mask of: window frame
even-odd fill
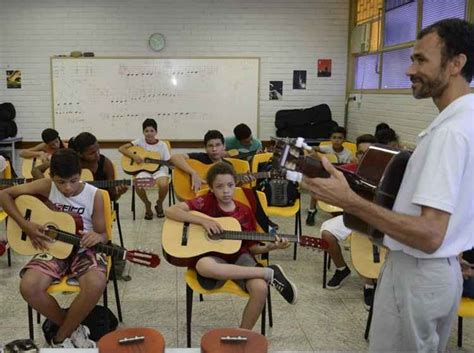
[[[346,84],[346,90],[347,96],[358,93],[377,94],[399,94],[412,95],[412,88],[384,89],[382,87],[383,70],[382,72],[384,53],[396,50],[409,48],[415,45],[416,40],[411,41],[385,47],[383,42],[385,26],[385,0],[382,1],[382,7],[379,19],[369,19],[358,24],[380,21],[379,31],[380,31],[379,37],[378,50],[365,52],[366,53],[354,54],[351,53],[351,34],[357,22],[357,0],[351,0],[350,5],[350,12],[348,40],[348,72]],[[378,89],[358,89],[354,88],[354,81],[355,67],[354,69],[355,58],[368,55],[375,55],[379,56],[378,64],[379,78]],[[415,0],[417,5],[417,33],[421,30],[423,10],[423,0]],[[474,20],[474,0],[466,0],[466,19],[472,23]],[[471,87],[471,91],[474,92],[474,87]]]

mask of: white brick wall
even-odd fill
[[[74,50],[95,52],[96,56],[256,56],[261,58],[260,84],[260,107],[259,138],[267,139],[275,133],[274,116],[278,109],[307,107],[322,103],[329,103],[335,120],[342,124],[344,110],[349,0],[173,0],[95,0],[0,0],[0,78],[7,69],[22,69],[22,90],[6,90],[5,79],[0,79],[0,102],[9,101],[16,105],[19,131],[26,141],[39,141],[42,128],[52,126],[50,64],[50,56],[60,54],[67,54]],[[168,46],[159,54],[155,54],[148,48],[147,39],[152,32],[164,33]],[[284,97],[282,101],[268,101],[268,85],[270,80],[284,80]],[[318,58],[333,58],[333,76],[329,78],[317,78],[316,63]],[[307,70],[307,90],[292,90],[292,70]]]
[[[415,100],[412,95],[380,94],[363,94],[360,103],[353,101],[349,103],[348,126],[348,138],[353,141],[357,136],[367,133],[374,133],[376,125],[381,122],[386,122],[396,131],[399,136],[402,143],[414,145],[416,136],[431,123],[438,114],[437,108],[431,99]],[[358,101],[361,94],[356,94]]]

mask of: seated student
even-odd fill
[[[193,159],[205,164],[211,164],[222,161],[225,156],[225,151],[224,138],[221,132],[214,130],[208,130],[204,137],[205,152],[196,152],[185,154],[178,154],[171,156],[170,161],[178,168],[182,170],[191,176],[192,188],[194,192],[198,192],[202,184],[206,181],[201,179],[197,172],[185,161],[188,159]]]
[[[378,124],[377,124],[375,129],[374,136],[381,130],[388,129],[390,129],[390,127],[387,123],[383,122],[382,122]]]
[[[375,137],[378,143],[386,145],[397,148],[400,148],[399,139],[399,138],[395,131],[391,128],[387,128],[383,129],[380,129],[376,132]]]
[[[343,216],[339,215],[324,222],[321,227],[321,237],[328,242],[329,246],[327,250],[336,267],[336,270],[332,278],[326,283],[326,288],[331,289],[339,289],[344,281],[348,278],[351,272],[344,260],[339,242],[344,240],[351,234],[352,230],[346,227],[343,222]],[[357,150],[357,158],[360,158],[370,145],[376,142],[375,136],[368,134],[359,136],[356,140]],[[364,287],[364,303],[367,309],[369,308],[373,300],[374,290],[374,286],[371,280],[366,280],[366,283]]]
[[[100,153],[100,146],[95,136],[88,132],[83,132],[78,135],[70,139],[68,143],[70,148],[76,151],[80,158],[81,168],[90,170],[93,174],[94,180],[114,180],[115,176],[115,171],[111,160]],[[118,186],[106,189],[108,192],[112,201],[118,200],[121,195],[127,191],[128,187],[124,185],[120,185]]]
[[[20,157],[25,158],[38,158],[44,163],[48,163],[51,155],[58,149],[67,147],[65,143],[61,140],[57,131],[51,128],[46,128],[48,129],[43,130],[41,135],[43,141],[37,145],[31,148],[22,150],[20,152]]]
[[[334,154],[337,158],[339,164],[345,164],[353,162],[356,162],[356,160],[352,153],[347,149],[343,147],[343,143],[346,138],[346,129],[342,127],[336,127],[332,133],[330,137],[331,144],[314,147],[314,151],[325,154]],[[316,204],[318,200],[311,198],[310,204],[306,221],[306,225],[311,226],[315,226],[315,219],[317,211]]]
[[[20,291],[23,297],[31,307],[57,324],[59,328],[51,343],[51,347],[78,348],[95,348],[95,343],[88,338],[89,329],[81,324],[94,307],[101,297],[106,285],[106,260],[104,256],[91,249],[95,244],[106,242],[102,194],[93,186],[80,181],[81,168],[78,155],[70,149],[61,149],[53,154],[51,161],[51,179],[45,178],[29,183],[8,188],[0,192],[0,204],[11,218],[15,220],[30,239],[37,249],[41,249],[46,252],[36,255],[21,271]],[[79,232],[82,238],[80,247],[75,249],[67,259],[57,259],[47,253],[49,237],[44,234],[44,227],[24,219],[15,205],[14,199],[23,194],[39,195],[50,200],[57,209],[80,210],[79,214],[84,224],[84,230]],[[67,312],[62,309],[51,295],[46,292],[52,282],[67,274],[77,279],[81,290],[70,306]]]
[[[463,280],[464,278],[463,288],[463,292],[462,297],[474,298],[474,247],[472,249],[464,252],[461,257],[460,262],[462,270]]]
[[[141,157],[135,154],[131,153],[128,149],[133,146],[138,146],[143,148],[148,151],[159,152],[162,160],[170,160],[170,155],[167,144],[157,138],[157,122],[153,119],[146,119],[142,124],[142,129],[144,137],[138,138],[129,143],[123,145],[118,149],[122,154],[131,158],[138,164],[141,164],[143,161]],[[141,172],[135,176],[138,178],[149,178],[153,177],[157,182],[159,191],[158,192],[158,198],[155,205],[155,209],[158,218],[164,218],[163,207],[163,202],[169,190],[169,175],[167,166],[162,165],[155,173]],[[146,210],[144,219],[149,220],[153,219],[153,213],[151,207],[152,203],[148,200],[146,192],[144,188],[137,188],[136,191],[141,200],[144,202]]]
[[[247,125],[242,123],[236,126],[233,131],[234,136],[229,136],[225,138],[225,147],[227,151],[232,150],[236,150],[240,153],[258,152],[262,150],[262,144],[260,140],[252,136],[252,131]],[[228,156],[233,157],[232,154]]]
[[[236,254],[226,255],[215,253],[211,253],[199,259],[194,266],[198,274],[198,280],[203,287],[207,289],[219,288],[229,279],[234,280],[241,288],[249,293],[250,298],[244,310],[240,328],[252,329],[261,313],[267,297],[267,284],[272,284],[288,303],[295,304],[297,299],[297,291],[293,283],[288,279],[279,265],[271,265],[267,267],[258,267],[253,255],[265,253],[272,250],[288,248],[289,244],[287,240],[276,238],[276,242],[263,245],[253,241],[243,241],[240,249]],[[209,234],[218,234],[223,230],[220,224],[213,220],[189,213],[192,209],[213,217],[235,217],[241,225],[243,231],[256,231],[256,219],[249,207],[233,199],[235,188],[235,172],[232,166],[221,162],[211,167],[207,175],[207,181],[211,192],[203,196],[174,205],[166,210],[166,216],[174,220],[202,225]]]

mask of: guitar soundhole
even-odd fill
[[[219,234],[208,234],[209,239],[215,241],[221,240],[221,238]]]
[[[45,233],[51,238],[51,242],[55,242],[56,241],[55,237],[56,239],[58,228],[54,225],[50,224],[46,224],[45,227],[48,231]]]

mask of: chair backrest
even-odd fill
[[[5,168],[3,172],[3,178],[7,179],[11,179],[12,177],[12,168],[9,160],[6,160],[6,164]]]
[[[235,170],[237,174],[242,174],[250,172],[250,166],[248,161],[234,158],[226,158],[224,159],[231,163]]]
[[[106,190],[98,189],[99,190],[97,191],[102,193],[104,210],[104,218],[106,230],[107,239],[112,242],[113,235],[112,226],[113,222],[112,217],[112,211],[111,202],[109,194]]]
[[[331,154],[327,153],[328,154],[319,153],[318,151],[317,156],[318,154],[319,158],[323,157],[327,158],[329,162],[335,164],[333,163],[338,163],[338,159],[336,155],[335,154]]]
[[[252,159],[251,170],[254,173],[258,172],[258,170],[259,164],[268,162],[272,157],[273,155],[273,153],[269,152],[265,152],[263,153],[259,153],[254,155]]]
[[[171,144],[169,140],[162,140],[167,146],[168,150],[170,153],[171,155]]]

